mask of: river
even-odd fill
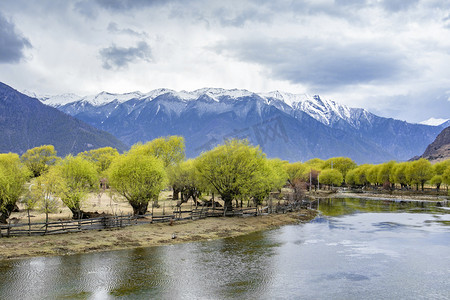
[[[420,202],[406,203],[357,199],[321,200],[319,205],[320,215],[310,223],[285,226],[275,230],[255,233],[235,238],[120,251],[53,257],[44,257],[0,262],[0,299],[450,299],[450,208]]]

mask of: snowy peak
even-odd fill
[[[137,99],[142,98],[143,94],[139,92],[134,92],[122,94],[114,94],[106,92],[102,92],[99,94],[90,96],[82,97],[84,98],[77,100],[80,101],[87,102],[93,105],[94,106],[101,106],[109,103],[115,101],[122,103],[128,101],[132,99]]]
[[[275,99],[283,102],[292,107],[296,104],[300,102],[303,102],[311,98],[309,95],[305,94],[296,94],[288,93],[276,90],[268,93],[261,93],[260,96],[265,98],[269,100],[271,99]]]
[[[434,118],[430,118],[430,119],[420,122],[419,124],[434,126],[438,126],[441,125],[450,120],[450,119]]]
[[[54,96],[39,96],[33,97],[38,99],[43,103],[47,105],[57,107],[55,106],[60,106],[71,103],[79,101],[81,97],[75,94],[71,93],[66,93],[68,94],[62,94]]]
[[[120,104],[124,103],[130,100],[137,100],[146,102],[158,99],[165,101],[169,99],[179,101],[187,104],[187,102],[198,101],[204,103],[209,103],[209,109],[216,110],[210,106],[215,103],[223,110],[223,106],[218,103],[224,104],[231,99],[240,101],[243,98],[251,98],[255,100],[264,102],[267,105],[272,105],[293,116],[297,116],[299,112],[303,112],[325,125],[330,126],[338,122],[344,121],[353,127],[358,128],[361,118],[368,119],[369,113],[362,109],[350,108],[331,100],[323,99],[317,95],[312,96],[305,94],[294,94],[276,90],[268,93],[256,93],[243,89],[204,88],[192,91],[177,91],[165,88],[159,88],[144,94],[138,91],[124,94],[115,94],[106,92],[102,92],[96,95],[82,97],[72,94],[68,94],[53,96],[37,97],[44,103],[56,107],[69,105],[72,103],[79,103],[83,105],[89,104],[95,107],[100,107],[113,102]]]

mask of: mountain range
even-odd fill
[[[127,150],[127,146],[109,133],[102,131],[91,126],[56,109],[43,104],[38,100],[25,95],[0,82],[0,153],[9,152],[13,152],[21,154],[31,148],[47,144],[50,144],[54,146],[59,156],[64,156],[68,154],[76,154],[80,152],[101,147],[110,146],[116,148],[120,151]]]
[[[123,94],[113,94],[105,92],[92,96],[81,97],[71,94],[53,96],[37,97],[44,103],[60,110],[99,129],[109,132],[128,145],[138,142],[144,142],[161,136],[174,135],[184,136],[186,143],[186,153],[188,157],[194,157],[229,138],[247,138],[252,144],[259,145],[269,157],[277,157],[291,161],[303,161],[316,157],[323,159],[336,156],[347,156],[359,163],[376,163],[392,160],[404,161],[424,151],[446,125],[434,126],[408,123],[404,121],[381,117],[360,108],[352,108],[318,96],[298,95],[278,91],[267,93],[256,93],[245,90],[212,88],[205,88],[189,92],[159,89],[146,93],[135,92]]]

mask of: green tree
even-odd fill
[[[418,187],[420,183],[422,191],[424,190],[424,183],[431,179],[433,175],[431,163],[427,160],[422,158],[421,159],[411,162],[408,167],[407,172],[407,176],[408,180],[411,184],[415,184],[418,191]]]
[[[432,170],[434,174],[439,175],[443,175],[443,174],[448,167],[450,167],[450,159],[448,159],[441,162],[436,163],[432,166]]]
[[[28,150],[21,156],[21,160],[28,168],[33,174],[33,177],[39,177],[43,172],[47,171],[50,166],[55,164],[58,159],[56,151],[53,145],[44,145],[42,146],[36,147]]]
[[[256,205],[260,205],[264,199],[266,199],[272,191],[281,191],[281,188],[286,185],[288,177],[287,173],[284,166],[286,163],[279,159],[265,159],[264,162],[258,170],[256,175],[254,184],[250,186],[248,191],[242,193],[251,197]],[[242,201],[241,204],[242,207]]]
[[[395,183],[394,179],[392,175],[392,171],[396,164],[396,162],[394,161],[390,161],[379,165],[377,177],[377,182],[384,185],[392,185],[392,188],[394,188]]]
[[[321,168],[324,169],[335,169],[339,170],[342,175],[345,179],[347,172],[357,167],[357,165],[352,159],[345,157],[335,157],[327,160],[322,164]]]
[[[391,171],[391,178],[392,182],[402,185],[400,186],[403,188],[407,187],[409,182],[407,178],[407,171],[409,163],[410,162],[403,162],[395,165],[393,167]]]
[[[367,178],[368,171],[372,168],[372,165],[368,164],[363,164],[354,169],[350,170],[347,174],[346,179],[346,183],[351,185],[354,186],[366,186],[369,182]]]
[[[324,160],[318,158],[314,158],[305,162],[305,163],[308,167],[308,171],[309,173],[309,169],[313,169],[319,171],[321,170],[323,165],[324,165]]]
[[[170,173],[169,169],[184,161],[185,157],[185,147],[184,138],[180,136],[170,136],[158,138],[144,144],[134,144],[129,152],[141,155],[149,155],[154,156],[162,160],[163,164],[166,169],[166,172]],[[173,200],[177,200],[180,191],[176,189],[176,187],[172,186],[173,190]],[[155,204],[158,205],[156,199]]]
[[[59,176],[57,168],[50,168],[47,172],[34,180],[30,186],[31,197],[33,198],[37,205],[38,209],[46,215],[46,231],[47,227],[50,213],[55,213],[59,207],[57,196],[58,192],[61,188],[60,186],[62,182]]]
[[[450,166],[449,166],[443,171],[442,176],[442,182],[448,186],[450,185]]]
[[[283,164],[286,171],[288,178],[288,183],[292,186],[293,186],[295,181],[300,179],[303,178],[303,174],[309,170],[309,167],[305,164],[300,162],[297,162],[293,163]]]
[[[144,144],[137,144],[133,145],[129,152],[132,154],[137,154],[141,155],[154,156],[162,160],[164,167],[166,168],[172,165],[175,165],[181,162],[185,159],[185,149],[184,138],[180,136],[170,136],[158,138]]]
[[[197,204],[197,198],[200,196],[202,188],[202,184],[200,180],[194,164],[194,160],[190,159],[174,166],[168,169],[168,173],[169,181],[170,185],[176,190],[181,191],[181,199],[182,203],[187,202],[190,197],[192,197],[195,204]]]
[[[57,185],[57,192],[63,203],[65,205],[71,210],[74,219],[82,218],[86,214],[82,210],[82,204],[89,192],[98,188],[99,180],[96,168],[92,163],[78,156],[76,158],[70,155],[63,159],[60,165],[55,166],[54,174],[60,181]]]
[[[0,223],[6,223],[12,211],[16,208],[16,204],[24,191],[24,185],[28,178],[30,177],[31,173],[26,166],[21,163],[18,154],[9,153],[7,154],[0,154]]]
[[[442,175],[434,175],[430,180],[430,184],[433,185],[435,185],[438,192],[440,189],[440,187],[443,181]]]
[[[232,200],[250,194],[254,185],[258,184],[258,181],[262,179],[260,170],[264,168],[265,162],[265,156],[262,152],[259,147],[250,146],[247,141],[237,140],[231,140],[207,152],[202,153],[195,161],[195,165],[201,178],[213,189],[219,194],[224,202],[224,206],[230,211],[232,208]]]
[[[340,186],[342,186],[341,185],[343,181],[343,176],[339,170],[337,169],[326,169],[321,171],[320,176],[320,182],[323,184],[331,186],[331,185]]]
[[[95,149],[89,151],[85,151],[77,155],[88,161],[92,162],[96,167],[98,174],[101,174],[108,169],[114,159],[119,156],[119,152],[115,148],[109,147],[105,147],[101,148]]]
[[[108,171],[108,177],[111,186],[129,202],[133,209],[134,215],[144,215],[148,208],[149,201],[157,199],[161,190],[167,185],[167,175],[163,165],[162,161],[151,155],[141,155],[134,153],[129,153],[120,156],[113,161]]]
[[[380,169],[380,165],[370,165],[370,169],[369,167],[366,171],[366,177],[368,182],[373,185],[378,185],[379,183],[378,178],[378,174]]]

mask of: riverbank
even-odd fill
[[[172,224],[168,223],[147,224],[111,230],[93,231],[88,231],[66,234],[42,236],[31,236],[4,238],[0,239],[0,259],[13,259],[37,256],[66,255],[93,252],[118,250],[141,247],[146,247],[196,241],[204,241],[221,238],[238,236],[253,232],[271,229],[290,224],[309,221],[316,216],[316,211],[312,210],[300,210],[302,211],[283,214],[273,214],[254,217],[231,217],[209,218],[193,221],[179,221]]]
[[[347,191],[334,191],[323,190],[319,191],[315,191],[306,193],[306,194],[310,199],[323,198],[357,198],[375,200],[400,201],[419,201],[442,202],[449,202],[450,198],[449,196],[441,195],[438,196],[434,195],[429,195],[409,193],[404,193],[374,192],[366,191],[362,193],[353,192]]]
[[[424,202],[422,201],[439,202],[447,202],[449,201],[447,196],[438,196],[422,195],[418,194],[414,195],[409,194],[405,195],[401,194],[377,193],[372,193],[368,192],[362,193],[354,193],[347,192],[343,193],[338,193],[330,194],[330,197],[337,198],[359,198],[376,200],[399,201],[408,201],[410,202],[415,201],[419,201]]]

